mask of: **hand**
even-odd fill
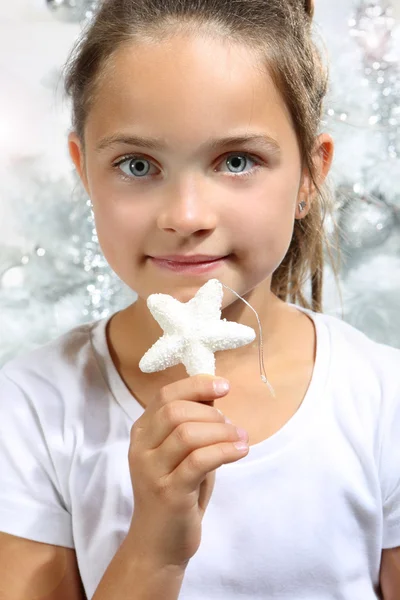
[[[222,379],[208,375],[196,375],[163,387],[132,427],[129,454],[129,463],[134,499],[134,510],[129,535],[141,543],[141,550],[154,565],[185,567],[201,545],[201,523],[215,484],[215,470],[223,464],[234,462],[245,456],[249,450],[240,451],[233,445],[240,440],[235,426],[226,422],[221,412],[213,406],[214,400],[227,394],[229,390],[219,393],[214,389],[213,383]]]

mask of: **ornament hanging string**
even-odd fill
[[[258,322],[259,330],[259,340],[258,342],[259,356],[260,376],[262,381],[267,385],[269,390],[274,398],[276,398],[275,392],[267,377],[264,364],[263,345],[262,326],[257,311],[243,298],[232,289],[221,281],[222,286],[228,289],[247,305],[255,314]]]

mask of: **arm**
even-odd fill
[[[383,600],[400,600],[400,547],[389,549],[384,549],[382,553],[382,557],[380,575],[380,583],[383,596]]]
[[[37,542],[0,532],[0,600],[25,600],[29,597],[44,600],[87,600],[78,568],[75,551],[73,549]],[[136,543],[128,536],[118,550],[105,573],[94,595],[91,600],[177,600],[185,573],[180,569],[173,567],[162,567],[154,565],[142,554],[134,554],[140,542]]]
[[[178,600],[185,572],[183,568],[156,564],[151,558],[145,554],[146,541],[135,535],[130,531],[109,565],[94,595],[91,600]]]
[[[0,600],[25,600],[29,598],[36,598],[46,600],[86,600],[77,564],[75,551],[73,549],[37,542],[0,532]]]

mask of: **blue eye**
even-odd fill
[[[141,157],[132,156],[124,157],[113,166],[118,167],[127,163],[128,167],[129,173],[127,173],[121,169],[130,179],[132,174],[134,178],[142,178],[146,177],[150,169],[149,167],[150,163],[148,160]]]
[[[131,181],[143,179],[144,181],[149,179],[148,174],[152,164],[149,160],[139,155],[126,155],[113,164],[113,168],[119,169],[121,178],[125,180]],[[244,179],[253,176],[262,165],[261,161],[257,159],[248,153],[237,153],[230,153],[224,160],[228,166],[235,170],[231,171],[229,177],[240,178]],[[248,172],[240,170],[246,167],[249,161],[256,164]],[[121,168],[124,164],[128,165],[129,174]]]
[[[245,166],[247,165],[248,161],[255,162],[248,154],[232,154],[227,157],[226,162],[234,169],[238,169],[238,171],[232,171],[232,175],[236,176],[240,176],[242,177],[249,174],[241,171],[241,167],[240,163],[241,163],[245,162]],[[253,170],[250,170],[251,175]]]

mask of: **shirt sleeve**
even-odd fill
[[[59,490],[57,474],[51,452],[51,445],[52,432],[45,431],[34,401],[24,389],[9,377],[1,369],[0,374],[0,531],[35,541],[74,548],[72,529],[71,516],[66,507]]]
[[[396,398],[391,403],[383,417],[382,442],[380,460],[380,471],[382,495],[383,507],[383,532],[382,549],[400,547],[400,391]]]

